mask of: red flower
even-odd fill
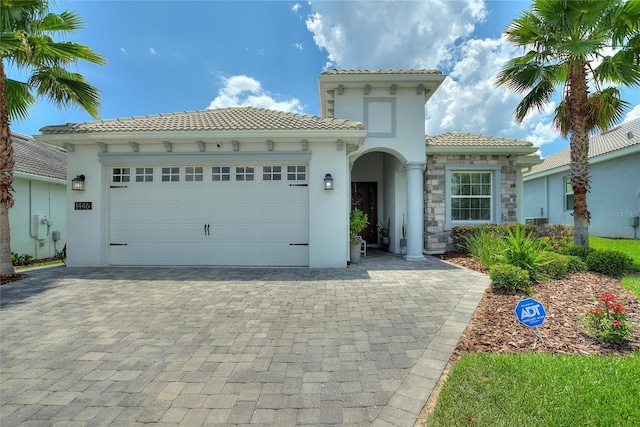
[[[615,299],[615,295],[611,294],[602,294],[601,297],[601,301],[605,302],[609,301],[613,301]]]
[[[614,320],[613,323],[613,325],[617,327],[621,327],[622,325],[620,321],[618,320]]]

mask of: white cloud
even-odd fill
[[[295,13],[296,13],[301,9],[302,5],[298,3],[296,3],[292,6],[291,11]]]
[[[448,72],[448,77],[427,104],[426,124],[429,135],[447,132],[466,132],[529,140],[537,146],[553,141],[557,136],[551,123],[554,105],[550,105],[542,112],[533,112],[520,124],[515,121],[513,113],[521,97],[493,84],[495,77],[506,61],[519,53],[504,38],[473,39],[474,29],[488,17],[484,0],[447,1],[443,0],[426,0],[421,1],[383,2],[311,2],[313,13],[307,17],[306,24],[317,46],[327,51],[327,68],[382,69],[395,68],[439,68]]]
[[[149,53],[153,55],[156,55],[156,50],[152,47],[150,48],[149,49]]]
[[[627,114],[623,122],[627,122],[636,119],[640,118],[640,104],[638,104],[628,113]]]
[[[303,50],[303,46],[302,43],[294,43],[293,47],[294,46],[297,49],[301,51]]]
[[[238,106],[251,106],[282,111],[298,113],[302,113],[302,107],[299,100],[295,98],[280,100],[276,100],[273,95],[263,89],[260,82],[250,77],[243,75],[238,75],[227,78],[222,78],[223,87],[219,89],[218,94],[207,108],[211,109],[224,108]]]
[[[120,50],[122,53],[126,55],[127,54],[127,50],[123,47],[121,47]]]

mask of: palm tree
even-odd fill
[[[574,194],[574,244],[588,247],[588,229],[590,218],[586,198],[590,180],[588,163],[589,133],[598,130],[605,130],[621,120],[629,104],[622,99],[619,86],[640,86],[640,0],[534,0],[530,11],[525,11],[505,29],[506,39],[516,46],[524,48],[525,54],[507,62],[496,78],[496,85],[504,85],[513,92],[526,94],[516,108],[515,117],[520,123],[534,108],[540,110],[550,102],[557,89],[562,88],[561,99],[554,113],[554,124],[564,137],[570,136],[571,182]]]
[[[82,75],[68,71],[67,68],[81,60],[102,65],[106,63],[105,59],[86,46],[70,42],[55,41],[53,37],[60,34],[71,33],[83,27],[82,19],[77,13],[66,11],[58,14],[49,12],[49,0],[0,0],[0,186],[0,277],[9,277],[15,274],[11,259],[9,222],[8,211],[14,204],[14,198],[12,193],[14,158],[9,124],[11,119],[26,119],[30,108],[35,104],[36,96],[45,97],[61,107],[78,105],[97,118],[99,105],[99,91],[87,83]],[[25,71],[28,77],[24,82],[7,78],[5,71],[5,61],[20,70]]]

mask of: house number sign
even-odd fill
[[[74,205],[74,210],[92,210],[92,202],[75,202]]]

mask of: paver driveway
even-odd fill
[[[0,424],[4,427],[20,425],[236,425],[332,425],[413,426],[489,281],[486,276],[449,265],[434,258],[408,262],[397,256],[373,255],[346,269],[93,268],[53,268],[30,273],[27,279],[1,287]]]

